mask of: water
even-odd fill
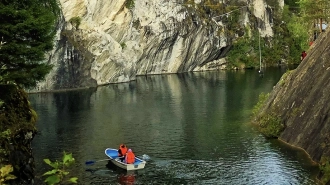
[[[235,71],[217,71],[166,75],[144,76],[138,77],[135,82],[109,85],[91,89],[51,93],[30,94],[30,101],[40,117],[37,126],[39,133],[33,141],[33,150],[36,163],[37,182],[41,183],[41,175],[51,169],[43,163],[44,158],[60,160],[63,151],[72,153],[77,161],[70,171],[70,175],[79,177],[79,184],[176,184],[210,184],[229,185],[248,184],[311,185],[317,184],[315,178],[318,172],[318,168],[303,151],[289,146],[276,140],[267,140],[260,134],[256,130],[250,123],[253,106],[257,103],[259,93],[269,93],[285,70],[277,68],[266,69],[264,77],[260,77],[255,70]],[[85,165],[85,161],[106,159],[104,152],[105,148],[117,148],[121,143],[125,143],[139,156],[146,154],[151,158],[146,165],[145,169],[131,172],[126,172],[112,166],[107,166],[107,161],[101,161],[89,166]]]

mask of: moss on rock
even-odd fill
[[[35,122],[36,124],[37,117],[36,113],[32,109],[28,100],[27,93],[23,90],[14,85],[0,85],[0,99],[2,103],[0,105],[0,143],[1,147],[0,154],[0,165],[11,164],[14,168],[13,174],[18,178],[9,184],[22,184],[31,182],[34,177],[33,172],[33,160],[31,148],[31,142],[36,131]]]

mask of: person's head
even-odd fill
[[[121,144],[121,148],[125,148],[126,146],[123,144]]]
[[[132,152],[132,150],[130,149],[128,149],[128,152]]]

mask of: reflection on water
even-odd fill
[[[77,161],[71,173],[78,177],[81,184],[118,184],[129,183],[140,184],[310,184],[316,184],[315,177],[318,171],[317,166],[313,165],[304,152],[287,146],[275,140],[267,140],[258,133],[249,122],[252,108],[258,100],[258,96],[261,92],[268,93],[277,82],[284,71],[277,69],[267,69],[262,79],[254,70],[240,71],[221,71],[138,77],[135,82],[110,85],[92,89],[52,93],[31,94],[30,99],[39,116],[37,126],[40,132],[33,141],[33,150],[36,162],[37,173],[41,174],[49,169],[43,163],[42,158],[56,159],[62,156],[62,151],[71,152]],[[116,148],[122,143],[126,143],[139,157],[146,153],[151,159],[143,170],[134,171],[129,173],[107,167],[105,162],[99,162],[91,166],[84,165],[87,160],[99,160],[105,158],[104,150],[109,147]]]

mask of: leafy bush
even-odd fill
[[[281,133],[284,129],[285,128],[283,124],[281,124],[281,120],[279,116],[277,116],[274,114],[264,114],[259,121],[259,131],[264,135],[269,138],[278,138]]]
[[[325,184],[327,184],[330,180],[330,161],[329,157],[322,157],[320,161],[319,168],[320,169],[322,174],[323,174],[321,181]]]
[[[272,113],[260,113],[262,108],[269,96],[269,92],[268,94],[260,93],[258,102],[254,107],[252,112],[256,122],[258,126],[258,130],[265,136],[269,138],[278,138],[281,133],[284,129],[285,128],[284,124],[281,123],[281,119],[273,110],[269,111]]]
[[[68,21],[77,29],[79,29],[79,27],[81,23],[81,18],[79,17],[73,17]]]
[[[13,167],[10,165],[6,165],[0,168],[0,184],[2,185],[6,185],[4,184],[5,182],[5,181],[14,179],[17,178],[13,175],[9,173],[13,172]]]
[[[121,43],[120,44],[122,49],[126,48],[127,47],[125,43],[123,42]]]
[[[66,177],[69,173],[66,168],[73,164],[75,161],[74,157],[73,159],[71,152],[70,154],[67,154],[64,152],[62,161],[58,161],[52,162],[48,159],[44,159],[44,162],[50,166],[53,167],[53,170],[51,170],[43,174],[43,176],[48,176],[45,181],[48,185],[52,185],[61,183],[65,182],[72,183],[77,183],[77,177],[66,178]]]
[[[126,8],[130,9],[134,8],[135,4],[134,0],[126,0],[125,5]]]
[[[265,102],[269,96],[269,93],[265,94],[266,93],[261,93],[259,96],[259,98],[257,103],[253,108],[253,112],[252,110],[253,116],[255,116],[256,117],[260,111],[262,106],[263,106]]]

